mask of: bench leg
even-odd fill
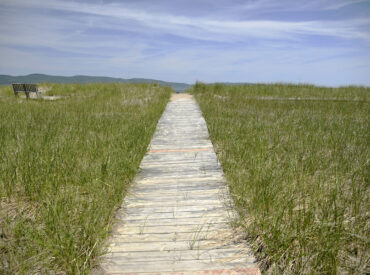
[[[26,94],[26,98],[29,99],[29,92],[25,92]]]

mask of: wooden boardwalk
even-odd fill
[[[117,215],[118,220],[110,240],[109,253],[103,258],[99,273],[108,274],[237,274],[260,274],[253,255],[248,246],[230,226],[234,213],[231,206],[228,192],[220,165],[208,136],[208,131],[199,107],[191,95],[181,94],[173,96],[159,122],[148,152],[141,162],[141,171],[136,177],[130,191]]]

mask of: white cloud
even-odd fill
[[[358,84],[370,84],[365,75],[370,73],[370,69],[367,65],[370,58],[369,50],[370,34],[370,18],[357,18],[342,20],[291,21],[282,19],[278,20],[239,20],[231,15],[222,17],[207,15],[194,17],[185,15],[177,16],[172,13],[162,11],[150,12],[144,9],[129,7],[122,3],[100,4],[87,2],[83,3],[57,0],[3,0],[0,6],[0,73],[22,74],[36,72],[67,75],[80,74],[105,75],[125,77],[144,77],[175,81],[193,82],[197,79],[210,82],[215,81],[293,81],[335,84],[345,84],[353,79]],[[361,49],[362,57],[353,53],[357,50],[342,46],[328,45],[322,48],[311,45],[301,37],[312,35],[335,38],[348,45],[354,40],[364,45]],[[294,9],[331,9],[345,7],[350,1],[322,1],[309,1],[305,6],[293,5]],[[286,8],[279,1],[263,0],[253,2],[244,8],[255,11],[263,7],[273,10]],[[25,64],[17,62],[21,59]]]
[[[282,11],[314,11],[321,10],[319,11],[328,10],[335,10],[343,8],[347,6],[356,4],[369,2],[369,0],[314,0],[306,1],[288,0],[284,1],[268,0],[258,0],[254,1],[248,1],[245,3],[238,6],[238,9],[241,9],[245,11],[269,12]]]
[[[129,30],[135,28],[144,33],[149,31],[159,34],[170,34],[192,39],[215,41],[223,42],[240,41],[253,37],[271,39],[293,39],[295,34],[308,35],[323,35],[349,39],[362,39],[370,41],[370,29],[361,27],[370,25],[370,18],[356,19],[336,21],[316,21],[296,22],[280,20],[246,20],[242,21],[232,20],[218,20],[207,17],[197,18],[182,16],[176,16],[169,14],[157,14],[149,13],[144,10],[127,9],[124,4],[119,4],[115,3],[109,4],[81,3],[68,1],[50,0],[46,2],[41,0],[34,0],[29,2],[25,2],[18,0],[12,0],[8,5],[35,7],[53,9],[61,11],[74,12],[82,13],[86,15],[95,16],[94,20],[89,22],[83,22],[87,27],[93,25],[113,29]],[[268,6],[276,6],[277,1],[257,1],[252,3],[253,7]],[[349,4],[349,1],[340,1],[335,5],[342,6]],[[317,5],[323,1],[312,1]],[[53,22],[53,25],[60,25],[59,22]],[[64,22],[68,27],[69,22]],[[329,8],[328,3],[325,7]],[[108,22],[107,18],[112,19]]]

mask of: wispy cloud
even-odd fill
[[[39,68],[45,72],[69,74],[80,73],[152,77],[170,80],[191,81],[198,79],[209,81],[242,81],[246,74],[255,78],[247,81],[289,81],[289,74],[292,81],[316,80],[303,66],[320,71],[331,64],[365,69],[356,69],[370,73],[366,63],[369,59],[370,39],[370,18],[355,9],[364,8],[370,10],[370,1],[362,0],[353,1],[345,0],[315,0],[304,3],[291,0],[281,1],[264,0],[231,2],[226,0],[172,1],[167,0],[149,1],[105,1],[19,0],[3,0],[0,6],[0,58],[8,62],[0,65],[1,72],[31,72],[32,68]],[[40,64],[30,68],[14,65],[14,60],[20,57],[27,59],[32,63]],[[308,76],[296,77],[298,66]],[[250,71],[252,67],[259,72],[264,73],[263,77]],[[49,60],[58,65],[57,69],[48,65]],[[294,11],[307,16],[300,18],[295,16]],[[323,73],[316,82],[325,77]],[[265,67],[270,67],[270,72],[265,71]],[[363,83],[370,83],[364,78]],[[272,69],[279,66],[279,70]]]
[[[308,21],[304,22],[300,21],[296,22],[280,20],[216,20],[211,17],[195,18],[159,13],[150,13],[144,10],[127,9],[124,4],[116,3],[106,4],[84,3],[65,1],[49,0],[46,6],[48,9],[85,14],[86,16],[91,15],[98,17],[93,20],[85,23],[86,26],[92,25],[94,20],[96,25],[107,28],[116,28],[130,30],[134,24],[127,21],[134,21],[137,29],[141,27],[141,30],[148,28],[152,31],[164,33],[163,32],[194,39],[217,41],[222,41],[239,40],[252,37],[265,38],[283,38],[287,39],[292,38],[294,34],[309,35],[324,35],[352,39],[357,39],[357,38],[370,40],[370,28],[362,28],[370,25],[370,18],[359,18],[347,20],[327,21]],[[254,8],[268,6],[276,6],[278,2],[274,1],[257,1],[252,4]],[[39,0],[27,2],[27,6],[41,9],[45,6],[45,2]],[[342,7],[349,4],[349,1],[339,1],[335,7]],[[309,3],[311,8],[318,6],[319,1],[313,1]],[[19,6],[23,1],[11,1],[10,5]],[[116,21],[106,22],[107,17],[116,19]],[[334,8],[333,4],[328,4],[323,7],[330,8]]]
[[[262,0],[259,1],[246,1],[246,3],[240,4],[239,9],[256,11],[260,12],[261,11],[296,11],[308,10],[308,11],[326,10],[335,10],[340,9],[347,6],[352,5],[359,3],[365,3],[369,0],[323,0],[299,1],[291,0],[286,1]]]

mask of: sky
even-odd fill
[[[129,78],[137,77],[189,83],[201,82],[302,83],[330,86],[349,85],[370,85],[370,0],[196,0],[0,0],[0,74],[21,75],[36,73],[71,76],[76,75],[87,75]]]

